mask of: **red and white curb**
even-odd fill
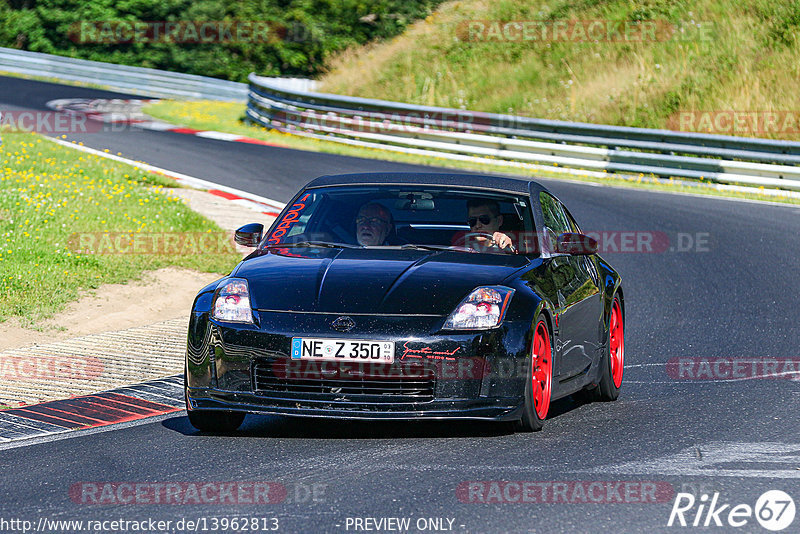
[[[79,396],[0,411],[0,449],[19,441],[34,438],[38,438],[80,430],[86,430],[135,421],[183,411],[185,407],[183,395],[183,377],[179,375],[150,381],[95,394]]]
[[[81,113],[93,120],[120,126],[130,125],[136,128],[192,135],[205,138],[233,142],[240,142],[259,145],[287,148],[289,146],[240,135],[211,130],[199,130],[185,127],[154,119],[145,114],[142,109],[145,105],[158,102],[158,99],[89,99],[71,98],[69,99],[58,99],[47,102],[47,107],[56,111],[68,113]]]
[[[212,194],[226,199],[238,205],[249,208],[264,214],[275,217],[284,208],[285,204],[265,197],[184,174],[128,159],[120,156],[60,139],[44,136],[44,138],[64,146],[101,157],[127,164],[146,171],[169,177],[190,188],[204,190]]]

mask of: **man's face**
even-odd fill
[[[477,206],[468,208],[468,221],[470,225],[470,232],[477,233],[485,233],[492,234],[498,231],[503,221],[502,215],[493,216],[489,206]]]
[[[389,214],[379,206],[373,205],[368,205],[360,210],[356,219],[356,232],[358,243],[362,246],[375,246],[383,244],[389,232]]]

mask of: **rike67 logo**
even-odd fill
[[[771,490],[762,494],[757,500],[754,507],[744,503],[735,505],[720,502],[720,494],[715,492],[709,501],[709,495],[703,493],[698,500],[692,493],[678,493],[672,507],[667,526],[697,527],[722,526],[739,528],[749,524],[753,518],[764,528],[771,531],[782,531],[793,523],[796,511],[795,503],[791,496],[781,490]],[[752,527],[747,530],[752,532]]]

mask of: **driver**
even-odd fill
[[[472,199],[467,202],[468,216],[467,220],[470,227],[470,233],[481,233],[490,235],[476,236],[472,238],[473,242],[479,246],[475,248],[497,247],[503,250],[511,251],[515,250],[511,238],[507,235],[499,231],[499,229],[503,223],[503,217],[500,213],[499,205],[497,201],[486,199]],[[488,238],[491,234],[491,240]]]
[[[368,202],[361,207],[355,219],[356,227],[356,235],[359,246],[377,246],[386,244],[386,240],[393,226],[393,218],[391,213],[386,207],[379,203],[375,202]]]

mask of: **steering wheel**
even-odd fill
[[[463,235],[456,239],[452,246],[458,246],[467,247],[467,243],[472,239],[473,240],[478,237],[482,237],[486,238],[490,245],[485,245],[483,246],[498,247],[500,246],[493,242],[494,238],[493,234],[482,232],[471,232]],[[505,252],[517,254],[517,252],[512,243],[511,245],[501,250]]]

